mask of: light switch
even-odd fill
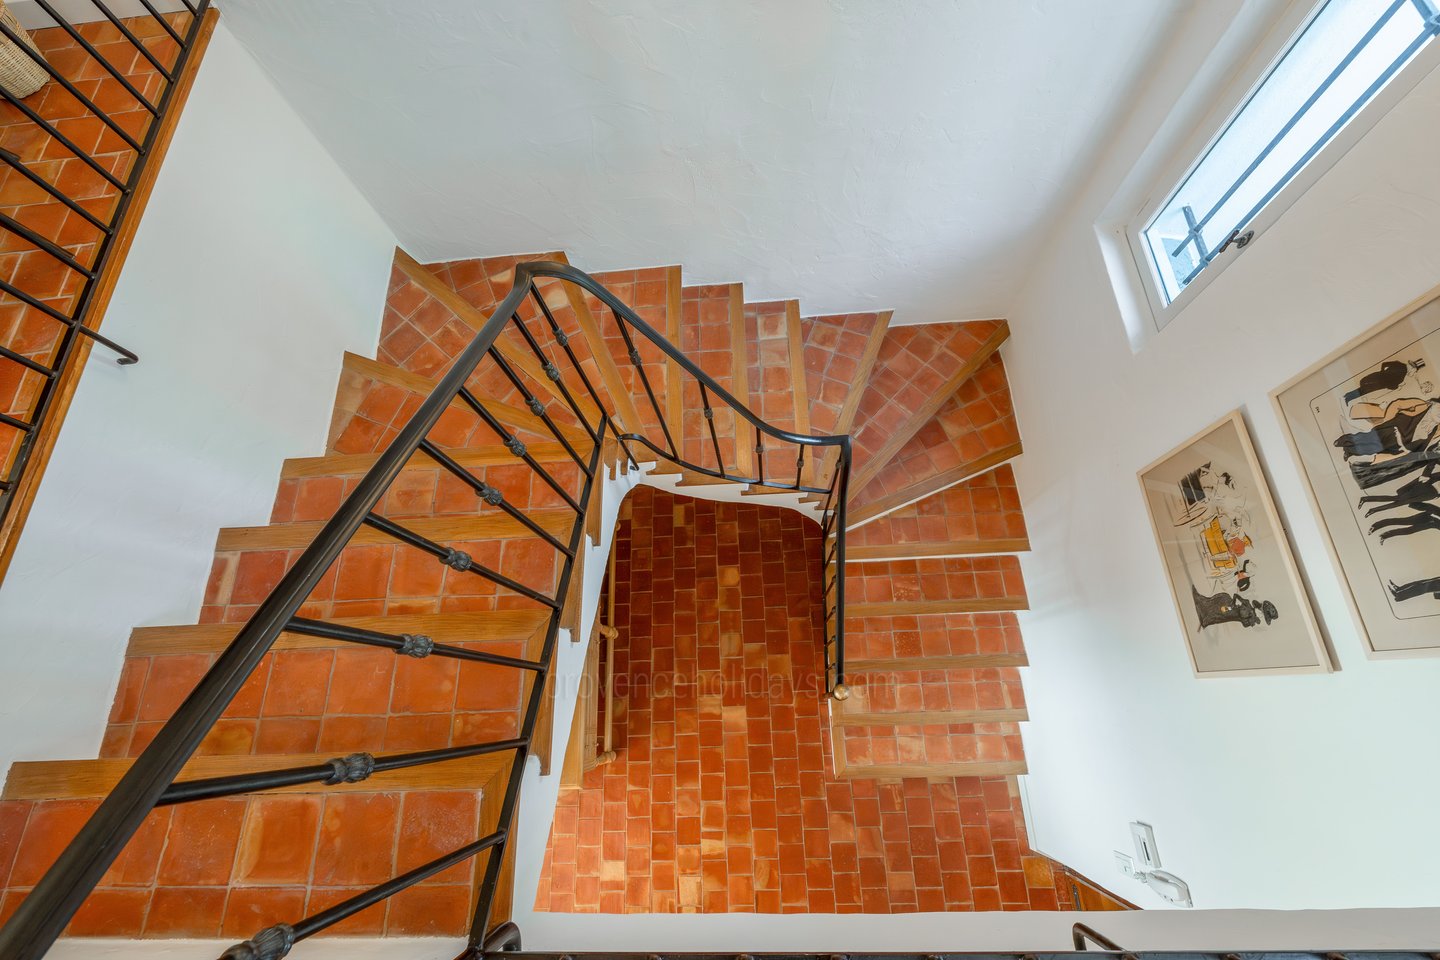
[[[1136,821],[1130,823],[1130,829],[1134,843],[1136,858],[1143,869],[1152,870],[1161,866],[1160,858],[1158,854],[1153,827],[1146,823]]]

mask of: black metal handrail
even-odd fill
[[[565,264],[542,262],[517,265],[512,289],[325,525],[260,605],[0,931],[0,956],[15,960],[38,958],[47,950],[147,816],[157,806],[305,784],[357,783],[380,771],[506,752],[513,757],[494,831],[457,850],[308,917],[269,927],[225,954],[235,960],[283,957],[293,944],[455,864],[487,854],[469,935],[472,954],[483,944],[516,809],[523,770],[532,745],[576,559],[582,548],[586,517],[607,437],[612,437],[633,465],[632,442],[685,469],[702,469],[682,458],[667,430],[665,448],[636,428],[621,433],[536,285],[543,278],[576,284],[610,309],[648,394],[655,396],[630,335],[636,331],[762,435],[803,448],[837,448],[839,461],[827,487],[806,486],[802,475],[784,489],[827,494],[825,565],[835,571],[837,602],[843,603],[844,493],[848,478],[849,438],[800,436],[767,425],[590,276]],[[401,657],[444,656],[519,669],[530,684],[517,737],[384,757],[361,752],[319,764],[215,778],[178,780],[182,768],[283,631],[393,649]],[[428,637],[363,630],[298,616],[301,606],[360,528],[369,526],[399,543],[429,554],[450,569],[479,576],[549,611],[541,652],[535,660],[501,657],[434,642]],[[470,484],[480,502],[504,511],[554,547],[562,566],[552,592],[516,581],[375,511],[411,457],[423,455]],[[499,436],[503,444],[565,498],[575,515],[566,541],[551,536],[427,438],[441,416],[458,399]],[[529,454],[523,441],[466,386],[485,360],[494,364],[523,398],[536,424],[563,442],[565,435],[537,393],[550,393],[557,414],[577,422],[593,443],[587,457],[568,443],[564,447],[579,468],[583,489],[572,497]],[[519,365],[507,360],[496,342],[512,327],[520,333],[554,390],[528,380]],[[571,385],[519,312],[527,297],[536,301],[573,380]],[[747,483],[762,482],[728,470],[722,460],[710,475]],[[588,418],[575,396],[582,388],[596,412]],[[839,650],[844,635],[837,615],[831,647]],[[838,659],[832,676],[843,681]]]
[[[42,378],[28,399],[28,409],[0,415],[0,434],[7,442],[0,450],[0,523],[9,515],[27,468],[31,466],[39,436],[55,410],[60,380],[76,361],[79,342],[90,339],[114,351],[121,366],[136,363],[139,356],[93,329],[99,285],[119,250],[116,241],[154,154],[164,120],[174,108],[174,94],[200,37],[210,0],[183,0],[184,8],[171,15],[183,23],[173,23],[145,0],[146,19],[157,21],[167,41],[177,46],[173,62],[166,62],[103,0],[88,0],[160,78],[163,88],[158,99],[148,99],[130,78],[85,37],[84,32],[46,0],[33,0],[34,6],[53,22],[54,27],[63,30],[149,118],[143,134],[133,134],[29,46],[18,32],[0,22],[0,40],[11,43],[50,77],[48,82],[62,87],[89,115],[97,118],[131,158],[124,178],[71,139],[22,97],[0,84],[0,100],[10,105],[43,134],[42,144],[54,141],[108,185],[113,206],[108,215],[96,215],[94,198],[77,199],[36,170],[19,155],[0,148],[0,161],[95,230],[95,250],[88,260],[14,217],[0,212],[0,229],[57,262],[81,282],[77,293],[61,306],[51,302],[52,292],[27,284],[24,275],[0,283],[0,302],[15,301],[49,321],[62,324],[59,340],[47,356],[32,356],[15,343],[0,344],[0,363],[13,363]]]

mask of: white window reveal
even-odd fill
[[[1440,0],[1325,0],[1162,204],[1142,213],[1143,228],[1131,237],[1163,311],[1221,255],[1245,246],[1252,237],[1257,217],[1390,81],[1440,34]]]

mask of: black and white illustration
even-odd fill
[[[1273,394],[1352,601],[1362,639],[1372,656],[1409,656],[1440,653],[1440,293],[1440,288],[1322,361]]]
[[[1313,399],[1310,405],[1320,434],[1330,438],[1331,457],[1340,486],[1348,492],[1351,514],[1377,578],[1386,593],[1393,616],[1402,619],[1440,617],[1440,395],[1435,386],[1440,367],[1423,340],[1411,344]]]

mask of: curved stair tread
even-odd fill
[[[940,410],[993,357],[1010,334],[1006,320],[977,321],[892,327],[887,334],[860,404],[853,438],[854,464],[851,490],[861,491]]]
[[[501,513],[495,512],[480,516],[428,517],[395,518],[395,522],[427,538],[440,543],[535,537],[533,533],[517,521]],[[256,550],[299,549],[307,547],[326,524],[320,521],[303,521],[257,526],[220,528],[215,548],[217,552]],[[559,508],[528,511],[527,515],[540,527],[563,541],[569,534],[575,515],[571,509]],[[397,544],[396,540],[383,532],[368,526],[362,526],[349,541],[350,545]]]
[[[1024,552],[1029,549],[1028,534],[1013,471],[1008,465],[1003,465],[852,528],[847,539],[847,559],[860,562],[896,559],[911,559]]]
[[[900,507],[966,479],[961,473],[967,464],[989,463],[991,469],[1004,461],[994,455],[1004,450],[1016,454],[1021,441],[1003,361],[997,352],[942,402],[931,417],[899,448],[862,478],[858,472],[853,479],[850,501],[852,514],[862,518]],[[872,511],[872,504],[884,502],[884,510]]]
[[[972,479],[1021,455],[1023,446],[1017,441],[979,457],[890,493],[860,502],[853,500],[847,515],[847,530],[853,530],[866,523]]]

